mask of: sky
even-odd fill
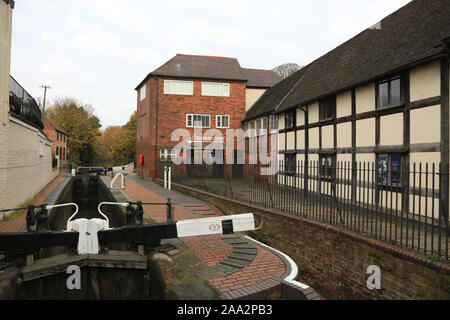
[[[225,0],[157,0],[17,0],[13,15],[11,62],[11,75],[34,97],[42,100],[43,92],[41,85],[49,85],[53,88],[47,92],[47,107],[58,97],[72,97],[83,103],[92,105],[104,128],[111,125],[124,125],[136,108],[136,93],[134,89],[146,76],[178,53],[188,54],[236,57],[244,68],[272,69],[277,66],[289,62],[305,65],[338,46],[411,1],[409,0],[276,0]]]

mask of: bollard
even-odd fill
[[[168,189],[170,192],[171,188],[171,175],[172,171],[170,166],[168,169]]]
[[[143,225],[143,219],[144,211],[142,206],[142,202],[140,201],[138,201],[136,205],[136,211],[137,221],[139,225]]]
[[[167,168],[165,165],[164,170],[164,189],[167,189],[167,178],[168,174],[167,172]]]
[[[173,212],[173,207],[171,201],[171,199],[169,198],[166,206],[167,212],[167,222],[172,222],[174,221]]]

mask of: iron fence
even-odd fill
[[[343,229],[358,233],[365,236],[417,251],[437,260],[449,260],[449,236],[448,191],[443,185],[448,179],[448,169],[441,164],[420,163],[398,167],[384,166],[379,163],[355,163],[354,167],[350,162],[340,162],[331,167],[326,163],[312,161],[307,163],[300,162],[286,166],[283,162],[279,163],[278,173],[272,176],[261,175],[261,165],[244,165],[242,176],[237,178],[231,172],[233,166],[225,166],[223,178],[217,177],[211,165],[196,165],[189,168],[185,165],[176,166],[172,164],[172,180],[177,183],[201,189],[206,191],[293,215],[335,225]]]
[[[36,102],[20,84],[10,75],[10,91],[9,95],[10,101],[10,112],[36,127],[42,130],[44,127],[42,120],[42,114],[40,109]]]

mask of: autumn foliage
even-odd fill
[[[123,126],[113,126],[107,127],[102,133],[100,121],[95,115],[94,110],[90,105],[85,105],[74,99],[68,98],[64,98],[56,100],[46,113],[48,117],[60,125],[69,135],[69,142],[68,149],[71,163],[75,166],[102,166],[106,167],[117,166],[128,164],[134,160],[136,141],[136,111],[130,118],[127,124]]]

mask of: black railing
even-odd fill
[[[242,178],[233,177],[228,167],[224,169],[224,178],[218,178],[211,167],[207,165],[197,165],[190,168],[186,165],[176,166],[172,165],[172,181],[267,208],[337,226],[342,229],[352,231],[376,239],[426,254],[430,259],[449,260],[449,235],[448,196],[439,185],[448,179],[448,171],[442,165],[432,164],[413,164],[412,168],[406,167],[392,169],[373,163],[358,163],[354,166],[349,163],[338,163],[332,167],[315,162],[304,163],[299,162],[285,170],[284,163],[280,163],[278,173],[272,176],[261,175],[261,165],[244,165]]]
[[[37,128],[42,130],[44,127],[42,119],[42,114],[40,109],[36,102],[20,84],[10,75],[10,91],[9,95],[10,99],[10,111],[11,113]]]

